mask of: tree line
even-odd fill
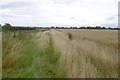
[[[99,26],[91,27],[93,26],[81,27],[53,27],[55,26],[47,27],[16,27],[12,26],[8,23],[4,23],[6,24],[2,26],[2,30],[4,31],[5,30],[34,30],[38,28],[38,29],[41,28],[46,28],[59,29],[107,29],[116,30],[120,30],[120,28],[115,28],[107,27],[109,28]],[[1,26],[1,25],[0,24],[0,26]]]
[[[120,30],[120,28],[115,28],[107,27],[109,28],[99,26],[91,27],[93,26],[81,27],[53,27],[53,26],[50,28],[61,29],[107,29],[116,30]]]
[[[14,31],[21,30],[35,30],[35,27],[16,27],[12,26],[8,23],[4,23],[6,24],[2,26],[2,29],[3,31],[8,30]]]

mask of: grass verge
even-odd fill
[[[49,43],[47,48],[43,49],[35,45],[39,45],[41,43],[35,42],[35,37],[30,35],[31,34],[27,33],[20,32],[19,34],[21,35],[18,35],[16,40],[22,42],[22,47],[18,47],[20,48],[15,51],[18,51],[19,49],[19,55],[21,55],[21,56],[14,64],[14,65],[7,68],[3,68],[2,77],[4,78],[8,78],[6,77],[11,78],[63,78],[64,76],[61,72],[61,71],[58,65],[59,63],[59,57],[60,57],[59,53],[55,52],[51,36],[49,39]],[[10,47],[14,47],[10,45],[8,46],[6,43],[6,46],[10,48]],[[4,54],[4,58],[6,57]],[[8,43],[8,41],[5,42]],[[5,37],[8,38],[10,37]],[[3,49],[6,50],[8,49]],[[6,53],[9,54],[11,53]],[[4,52],[6,52],[5,50]]]

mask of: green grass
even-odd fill
[[[0,26],[0,31],[2,31],[2,26]]]
[[[16,40],[22,42],[22,46],[19,50],[19,54],[23,56],[17,61],[16,62],[12,67],[8,68],[3,68],[3,78],[8,78],[6,77],[13,78],[61,78],[65,77],[61,71],[58,65],[59,65],[59,58],[60,56],[58,52],[55,52],[53,45],[52,39],[50,36],[49,41],[49,43],[47,48],[44,49],[46,50],[39,48],[41,47],[35,46],[39,44],[33,40],[35,40],[33,36],[32,36],[28,33],[26,33],[20,32],[19,35],[16,36]],[[13,46],[8,46],[11,47]],[[7,43],[6,45],[8,45]],[[4,50],[6,50],[5,48]]]

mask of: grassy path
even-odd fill
[[[33,36],[29,35],[31,34],[26,34],[22,33],[21,36],[22,36],[21,40],[20,40],[22,43],[23,44],[22,47],[19,47],[19,55],[21,55],[21,57],[17,60],[15,61],[14,65],[7,68],[3,68],[3,78],[9,77],[10,78],[57,78],[64,77],[64,75],[62,74],[60,69],[59,68],[58,63],[59,65],[58,61],[60,56],[59,53],[55,52],[53,44],[52,38],[45,33],[43,37]],[[47,42],[49,44],[43,45],[43,43],[45,43]],[[23,36],[27,35],[27,37],[23,37]],[[44,39],[44,40],[41,39],[45,38]],[[39,35],[41,35],[40,33]],[[31,37],[28,37],[29,36]],[[45,42],[42,42],[43,41]],[[47,47],[44,47],[45,46]]]

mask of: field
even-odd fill
[[[2,77],[5,78],[9,77],[10,78],[118,78],[118,31],[116,30],[104,30],[74,29],[39,29],[35,30],[24,30],[12,32],[13,31],[6,31],[2,33],[2,62]]]

